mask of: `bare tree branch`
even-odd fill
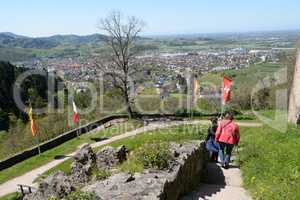
[[[133,51],[137,39],[139,34],[142,30],[144,23],[140,20],[135,17],[129,17],[125,19],[119,11],[112,11],[105,19],[101,19],[100,23],[99,28],[106,33],[110,37],[107,37],[106,42],[107,46],[110,48],[111,52],[110,60],[107,62],[97,62],[96,67],[100,69],[104,74],[109,76],[114,87],[118,88],[122,91],[125,102],[127,105],[128,114],[132,117],[132,113],[131,104],[132,100],[129,94],[130,87],[134,87],[129,83],[129,77],[135,74],[137,70],[131,61],[133,59],[136,52]]]

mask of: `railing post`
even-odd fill
[[[24,186],[20,185],[19,184],[22,196],[26,195],[24,193],[23,187]]]

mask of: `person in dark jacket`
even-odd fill
[[[216,118],[212,118],[211,121],[211,125],[208,129],[208,134],[206,138],[206,149],[210,152],[210,156],[211,160],[217,162],[218,160],[218,158],[219,146],[217,142],[215,142],[215,135],[218,125],[218,119]]]

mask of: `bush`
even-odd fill
[[[142,163],[145,168],[150,168],[163,169],[168,167],[169,160],[172,158],[169,148],[169,146],[165,143],[154,143],[150,144],[146,144],[140,148],[135,152],[135,155],[138,161]]]
[[[102,180],[106,179],[111,176],[111,172],[109,170],[103,169],[97,169],[95,167],[92,173],[93,175],[96,179],[97,180]]]
[[[135,158],[132,158],[128,160],[122,164],[120,168],[122,172],[124,172],[128,173],[132,175],[135,173],[142,172],[144,168],[143,164],[140,162]]]

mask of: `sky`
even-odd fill
[[[36,37],[43,36],[48,36],[58,34],[73,34],[84,35],[102,32],[96,27],[100,19],[104,17],[113,10],[119,10],[126,16],[135,16],[143,20],[146,25],[143,31],[143,35],[193,34],[198,33],[237,32],[269,31],[276,30],[291,30],[300,29],[300,0],[0,0],[0,32],[13,32],[17,34]]]

